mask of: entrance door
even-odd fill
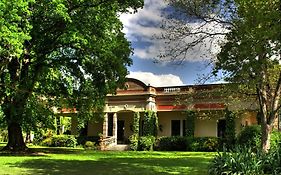
[[[220,120],[219,119],[217,126],[217,136],[223,138],[225,137],[226,124],[226,120],[224,119]]]
[[[117,123],[117,142],[120,143],[124,142],[124,136],[125,122],[124,120],[118,120]]]

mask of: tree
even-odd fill
[[[224,112],[225,112],[225,118],[226,122],[225,131],[225,140],[226,148],[228,149],[232,149],[235,144],[235,135],[236,137],[235,128],[235,113],[230,111],[226,108]]]
[[[194,137],[195,127],[195,117],[196,113],[193,111],[190,110],[186,111],[186,116],[185,125],[186,127],[184,133],[185,131],[184,135],[188,137]]]
[[[227,42],[223,45],[222,50],[218,56],[218,63],[215,68],[214,73],[221,69],[223,70],[226,76],[226,80],[239,84],[245,84],[244,88],[249,91],[256,92],[255,94],[258,98],[258,102],[261,113],[262,139],[262,149],[266,151],[270,148],[270,135],[279,112],[280,107],[281,85],[281,67],[280,63],[281,39],[280,29],[281,31],[280,20],[281,14],[279,1],[261,1],[254,0],[250,1],[237,1],[239,5],[237,9],[238,13],[241,17],[241,19],[234,22],[236,29],[227,34]]]
[[[26,150],[22,135],[22,127],[32,128],[44,126],[54,114],[54,107],[63,108],[69,108],[79,111],[79,116],[86,118],[92,117],[95,112],[102,111],[106,94],[115,92],[115,89],[123,84],[127,71],[126,67],[132,63],[130,56],[132,49],[121,30],[123,26],[117,15],[130,9],[136,10],[144,4],[141,0],[126,1],[114,0],[53,0],[49,1],[41,0],[35,1],[21,0],[1,1],[1,13],[0,23],[10,30],[1,31],[1,41],[6,41],[1,46],[0,53],[1,61],[6,59],[5,64],[1,64],[1,86],[0,90],[1,98],[1,105],[8,128],[8,145],[3,149],[14,150]]]
[[[1,12],[0,10],[0,46],[0,73],[2,73],[7,65],[11,60],[13,58],[19,57],[24,51],[23,47],[24,41],[30,39],[29,33],[31,29],[31,26],[28,20],[30,13],[28,9],[28,4],[32,2],[32,0],[3,0],[0,3]]]
[[[183,55],[199,44],[208,42],[207,46],[211,47],[215,43],[220,44],[220,51],[210,62],[213,66],[212,75],[217,76],[222,71],[224,80],[232,82],[234,86],[239,86],[237,89],[245,94],[255,95],[257,97],[259,106],[261,113],[262,139],[262,150],[267,151],[270,147],[270,134],[273,128],[274,121],[277,119],[280,108],[281,82],[281,67],[280,63],[281,43],[281,20],[280,4],[279,0],[228,0],[224,1],[216,0],[205,1],[197,0],[184,1],[180,0],[169,0],[167,1],[185,16],[183,17],[172,17],[167,21],[180,25],[175,27],[171,25],[166,25],[167,33],[162,38],[169,41],[170,45],[167,53],[160,56],[166,58],[170,56],[175,60],[182,62],[187,58]],[[197,27],[191,26],[187,23],[191,20],[198,23]],[[186,37],[194,37],[190,42],[186,42]]]

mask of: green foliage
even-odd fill
[[[224,151],[223,153],[218,152],[218,154],[212,161],[209,170],[209,175],[218,175],[233,174],[254,175],[258,175],[263,174],[262,165],[262,161],[260,160],[261,154],[259,153],[253,153],[251,148],[247,148],[239,147],[234,150],[235,151],[229,152]]]
[[[89,141],[96,143],[99,143],[100,137],[98,136],[79,136],[75,139],[77,139],[77,144],[80,145],[85,145],[86,142]]]
[[[221,52],[218,54],[214,70],[213,71],[214,75],[221,75],[222,73],[225,80],[237,85],[236,92],[241,92],[241,94],[255,94],[258,100],[257,102],[259,107],[262,130],[269,130],[262,136],[266,139],[262,139],[263,149],[268,150],[269,146],[266,138],[270,133],[269,129],[266,125],[273,127],[275,119],[278,117],[278,112],[281,104],[279,99],[280,97],[281,74],[280,59],[281,46],[280,27],[281,10],[280,1],[276,0],[269,1],[263,0],[235,0],[234,5],[236,6],[235,17],[231,24],[230,30],[226,36],[225,41],[221,48]]]
[[[161,137],[157,139],[156,144],[156,150],[163,151],[187,151],[187,137],[177,136],[172,136],[170,137]]]
[[[55,127],[57,132],[55,133],[64,134],[66,134],[64,133],[71,130],[71,117],[60,116],[56,116],[55,119]]]
[[[153,148],[155,144],[155,137],[153,136],[143,136],[139,138],[139,150],[144,151],[153,151]]]
[[[201,78],[204,82],[209,78],[221,79],[227,82],[234,87],[229,89],[234,96],[228,94],[231,98],[244,99],[248,100],[249,96],[256,97],[258,103],[263,130],[271,130],[266,125],[273,126],[278,114],[281,104],[280,98],[281,94],[281,67],[280,62],[281,42],[280,35],[281,27],[280,23],[281,15],[281,11],[280,0],[228,0],[224,1],[216,0],[212,1],[194,0],[183,1],[185,0],[166,0],[176,9],[172,15],[169,14],[163,26],[166,33],[162,35],[168,46],[164,53],[159,56],[161,60],[169,60],[181,64],[187,59],[186,54],[198,47],[204,47],[209,53],[208,58],[212,57],[213,53],[209,46],[210,41],[219,43],[220,51],[210,61],[210,65],[214,65],[211,74],[214,76],[208,75]],[[268,134],[263,134],[263,149],[268,150],[267,140],[269,132],[263,132]],[[197,20],[198,27],[194,27],[193,19]],[[246,105],[239,105],[240,110],[248,106]],[[186,42],[186,38],[190,38],[189,42]],[[201,56],[206,58],[206,53]],[[220,29],[218,31],[217,25]]]
[[[139,135],[134,134],[129,137],[130,147],[131,150],[135,151],[139,150]]]
[[[268,174],[277,175],[281,173],[281,148],[280,146],[271,150],[267,153],[265,153],[260,150],[255,150],[249,147],[237,147],[230,152],[223,151],[222,153],[218,152],[217,156],[213,159],[209,168],[209,174],[212,175],[238,174],[249,175],[253,175]]]
[[[90,141],[86,141],[85,145],[84,143],[84,148],[90,148],[94,147],[95,143]]]
[[[47,129],[43,128],[39,129],[34,132],[34,136],[33,143],[35,145],[40,145],[43,141],[44,140],[48,138],[50,138],[54,135],[54,131],[52,130]]]
[[[34,2],[34,0],[2,0],[0,3],[0,10],[1,8],[0,17],[0,53],[1,61],[0,74],[2,73],[3,67],[7,65],[11,58],[19,58],[23,54],[24,50],[24,42],[31,39],[29,33],[32,28],[29,19],[31,15],[30,4]]]
[[[91,141],[86,141],[84,145],[82,146],[86,149],[97,149],[96,143]]]
[[[145,111],[144,116],[144,120],[143,118],[144,122],[143,131],[143,136],[157,136],[158,126],[158,120],[157,113],[153,111]]]
[[[243,128],[240,132],[237,137],[237,144],[243,147],[246,146],[246,147],[250,147],[256,149],[260,148],[261,140],[261,127],[258,125],[250,125],[252,126],[247,126]]]
[[[221,150],[222,146],[222,142],[221,142],[220,138],[214,137],[195,137],[193,138],[191,137],[187,139],[187,150],[190,151],[198,151],[211,152]]]
[[[139,112],[135,112],[137,113],[134,113],[133,124],[133,132],[135,135],[139,135],[140,123],[140,116]]]
[[[248,84],[244,87],[255,88],[257,84],[264,86],[262,79],[268,82],[272,89],[277,82],[271,81],[276,78],[280,71],[280,69],[278,70],[276,75],[272,75],[270,79],[264,79],[265,76],[261,76],[263,72],[273,73],[269,71],[276,65],[278,65],[276,54],[280,51],[280,30],[280,26],[278,21],[280,18],[280,5],[278,0],[269,1],[251,0],[236,0],[235,4],[237,8],[234,21],[231,22],[235,26],[227,35],[226,42],[223,44],[222,49],[219,55],[215,69],[216,71],[220,70],[224,70],[228,80],[234,82]],[[261,86],[257,86],[257,88],[261,88]]]
[[[133,124],[133,136],[132,134],[129,138],[130,144],[130,149],[135,151],[138,150],[139,146],[138,143],[139,145],[139,135],[140,121],[140,117],[139,112],[135,112],[137,113],[134,113]]]
[[[171,137],[161,137],[157,140],[155,148],[158,150],[165,151],[190,151],[211,152],[221,150],[223,146],[223,144],[220,138],[214,137],[187,137],[177,136],[173,136]]]
[[[225,133],[225,143],[226,148],[230,149],[235,146],[235,140],[236,136],[235,127],[235,113],[232,112],[227,109],[226,108],[225,113],[226,126]]]
[[[271,134],[270,139],[271,149],[273,150],[281,146],[281,132],[276,130],[273,130]]]
[[[143,5],[143,0],[123,1],[114,0],[108,1],[85,0],[81,1],[52,0],[48,1],[20,0],[5,0],[0,2],[1,9],[0,16],[0,56],[1,60],[0,69],[0,92],[2,101],[1,105],[7,125],[17,123],[26,130],[32,130],[43,127],[53,127],[50,122],[54,112],[52,107],[56,106],[59,112],[63,107],[78,110],[79,121],[83,122],[98,116],[103,109],[105,96],[109,93],[114,93],[116,89],[122,85],[128,72],[126,66],[131,65],[132,61],[130,57],[132,53],[132,48],[122,32],[123,26],[119,18],[120,12],[128,12],[129,8],[135,10]],[[17,147],[19,141],[14,140],[9,147]],[[18,137],[12,136],[11,140]]]
[[[281,145],[279,141],[279,145],[275,147],[271,147],[270,151],[262,157],[262,163],[263,169],[265,173],[265,174],[280,175],[281,173]]]
[[[0,142],[7,142],[8,140],[8,131],[0,128]]]
[[[189,111],[191,110],[187,111],[186,112],[186,126],[185,135],[188,137],[194,137],[195,123],[195,115],[196,115],[194,111]]]
[[[51,137],[49,137],[45,139],[41,142],[41,145],[45,146],[58,147],[75,147],[77,145],[77,141],[73,135],[55,135]]]
[[[49,146],[50,148],[53,144],[52,139],[53,138],[49,137],[45,139],[40,142],[40,145],[45,146]]]
[[[30,97],[27,101],[27,103],[24,109],[22,116],[22,121],[23,131],[33,131],[36,133],[42,132],[39,130],[54,129],[55,129],[55,120],[54,122],[55,116],[52,110],[52,103],[48,104],[44,103],[44,99],[38,99],[38,97],[34,94],[30,96]]]
[[[248,126],[244,127],[238,135],[237,138],[237,145],[244,147],[250,147],[253,149],[259,149],[261,146],[261,126],[257,125],[250,125],[252,126]],[[278,131],[274,129],[270,135],[270,144],[272,149],[275,149],[280,145],[281,141],[281,132]]]

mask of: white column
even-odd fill
[[[106,112],[104,116],[103,127],[103,138],[106,138],[108,134],[108,115]]]
[[[114,113],[113,116],[113,137],[115,138],[115,142],[117,145],[117,113]]]

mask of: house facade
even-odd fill
[[[106,104],[104,110],[105,115],[103,121],[89,121],[87,128],[87,136],[95,136],[102,135],[102,141],[106,145],[110,145],[123,144],[128,142],[128,139],[133,133],[132,129],[134,113],[139,113],[141,117],[140,121],[140,134],[142,131],[142,121],[145,110],[151,110],[157,113],[159,127],[158,136],[182,136],[186,133],[184,131],[185,129],[186,111],[191,110],[196,112],[195,125],[195,137],[218,137],[222,135],[225,129],[224,111],[226,108],[231,111],[239,111],[235,120],[237,131],[241,130],[242,127],[248,125],[256,124],[257,106],[255,99],[240,100],[239,102],[230,99],[219,93],[223,86],[218,84],[202,85],[177,86],[165,87],[155,87],[145,84],[137,79],[128,78],[125,85],[127,89],[118,89],[115,95],[107,95],[106,100]],[[77,133],[75,120],[72,121],[72,133]]]

